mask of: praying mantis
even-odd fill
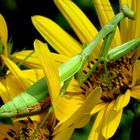
[[[103,63],[107,74],[106,63],[107,63],[114,60],[119,59],[127,54],[132,51],[140,45],[140,38],[134,39],[115,48],[109,50],[109,47],[114,36],[115,31],[116,27],[121,20],[126,17],[130,18],[134,18],[134,13],[130,10],[128,6],[124,5],[121,12],[116,15],[109,23],[104,26],[94,38],[81,52],[81,53],[72,58],[60,66],[58,70],[60,75],[60,80],[63,84],[62,90],[61,91],[61,95],[65,93],[68,81],[75,75],[77,79],[81,82],[85,81],[96,68],[97,68],[98,64]],[[7,103],[1,106],[0,111],[0,118],[9,118],[17,116],[28,115],[35,113],[41,110],[41,106],[39,106],[49,95],[47,86],[45,81],[45,77],[44,77],[31,86],[31,87],[19,95],[17,96]],[[86,73],[83,77],[82,72],[82,71],[84,64],[88,61],[94,50],[98,45],[103,38],[104,42],[102,47],[100,53],[98,60],[88,73]]]

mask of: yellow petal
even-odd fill
[[[101,110],[108,105],[108,103],[102,102],[100,103],[99,103],[91,110],[90,114],[93,115]]]
[[[122,115],[123,109],[121,109],[118,111],[114,110],[114,105],[116,104],[115,100],[111,102],[107,107],[107,109],[104,116],[104,120],[102,128],[102,135],[107,139],[108,139],[113,136],[117,129],[119,125]]]
[[[19,62],[24,65],[30,68],[41,68],[41,66],[37,56],[35,52],[33,54],[33,50],[23,50],[25,51],[16,52],[13,54],[12,55],[12,60],[17,61],[15,62]],[[55,53],[51,53],[57,65],[58,66],[59,66],[65,62],[69,59],[69,57]]]
[[[115,110],[118,111],[123,108],[129,103],[130,99],[130,93],[131,93],[129,89],[124,93],[126,94],[122,94],[117,97],[115,106],[114,107]]]
[[[0,96],[5,104],[7,102],[9,101],[19,94],[20,93],[24,91],[24,90],[20,84],[18,80],[13,74],[9,73],[6,77],[6,79],[1,79],[0,86]],[[27,80],[28,84],[29,82],[28,86],[30,86],[37,81],[43,77],[44,77],[44,74],[42,70],[38,70],[37,69],[33,70],[23,70],[22,73],[24,76],[28,77]],[[24,80],[20,77],[23,82]]]
[[[49,19],[45,17],[41,16],[33,16],[32,19],[32,21],[34,25],[36,28],[44,38],[45,39],[46,39],[51,46],[58,52],[63,55],[65,55],[71,57],[79,53],[80,53],[81,49],[81,45],[72,37],[68,34],[61,28],[55,23]]]
[[[22,74],[26,77],[28,78],[26,78],[29,84],[29,86],[30,86],[36,82],[37,81],[44,77],[44,73],[42,69],[29,69],[25,70],[22,70]],[[10,74],[6,77],[11,76]],[[13,74],[12,76],[14,77]]]
[[[72,79],[67,89],[67,92],[77,93],[81,93],[82,91],[82,90],[78,82],[78,81],[73,78]]]
[[[66,95],[60,97],[57,102],[57,104],[55,108],[55,113],[58,120],[61,121],[68,119],[71,115],[72,114],[81,106],[82,103],[83,105],[84,100],[84,96],[80,94],[76,93],[69,93],[65,94]]]
[[[82,114],[83,116],[86,115],[86,116],[89,115],[90,117],[90,112],[93,107],[100,101],[101,94],[102,92],[101,88],[97,88],[93,90],[86,99],[84,103],[74,112],[71,113],[71,117],[70,115],[69,118],[65,118],[64,120],[61,120],[61,123],[60,121],[55,129],[57,129],[54,131],[58,132],[61,131],[66,128],[77,122],[81,116]],[[62,108],[61,109],[62,111]]]
[[[75,3],[70,0],[54,0],[55,3],[58,8],[62,13],[69,23],[71,27],[72,27],[74,31],[77,35],[83,44],[84,43],[89,44],[94,38],[95,36],[98,32],[95,27],[94,27],[90,21],[86,16],[80,9],[79,7],[74,4]],[[101,41],[99,45],[95,49],[93,53],[93,61],[96,58],[98,58],[99,52],[101,47],[102,41]]]
[[[19,69],[17,65],[8,58],[4,56],[1,56],[4,62],[7,66],[12,74],[14,75],[17,80],[19,85],[20,85],[21,89],[22,87],[24,91],[26,89],[30,86],[30,83],[27,79],[23,74],[21,70]]]
[[[20,93],[24,91],[24,90],[18,83],[17,85],[18,81],[11,73],[7,75],[6,78],[7,79],[1,79],[0,86],[0,96],[5,104],[7,102],[10,100],[14,97],[16,96]],[[42,70],[36,69],[32,70],[34,69],[30,70],[32,69],[28,70],[22,70],[23,75],[24,75],[29,78],[26,79],[30,82],[30,83],[29,87],[31,85],[43,77],[44,77],[44,74]]]
[[[133,23],[134,21],[127,18],[124,18],[120,23],[120,30],[122,41],[122,43],[126,42],[131,39],[132,39],[131,34],[132,36],[131,32],[132,34],[133,27]],[[128,5],[132,10],[132,0],[119,0],[120,8],[124,5]],[[131,28],[132,30],[128,30]],[[126,33],[127,31],[127,35]]]
[[[134,28],[133,29],[131,25],[131,30],[132,28],[131,33],[132,37],[131,35],[132,38],[130,39],[135,38],[136,38],[140,36],[140,22],[139,13],[140,5],[140,1],[138,0],[134,0],[136,1],[132,1],[132,9],[135,13],[135,21],[133,22],[134,26],[133,24]]]
[[[76,128],[84,127],[89,121],[91,116],[90,111],[91,113],[92,108],[94,108],[94,106],[100,102],[102,101],[100,99],[102,91],[100,88],[96,88],[98,89],[93,90],[87,98],[84,104],[83,105],[82,111],[83,110],[81,115],[77,121]],[[94,95],[94,100],[93,98]]]
[[[135,13],[135,20],[129,20],[129,23],[128,26],[129,24],[128,28],[128,32],[127,30],[128,34],[126,34],[130,37],[128,38],[129,40],[135,38],[139,37],[140,35],[140,20],[139,16],[140,2],[139,0],[130,0],[127,2],[127,0],[126,0],[126,4],[127,3],[131,6],[131,8]],[[140,55],[140,47],[138,47],[135,52],[135,56],[137,59]],[[125,34],[124,34],[125,36],[127,35]],[[131,30],[129,30],[130,29],[131,27]],[[126,26],[125,24],[124,26]]]
[[[19,94],[25,90],[19,85],[21,84],[17,84],[18,82],[18,81],[13,75],[9,74],[6,78],[5,81],[5,86],[7,90],[7,93],[5,94],[8,94],[8,100],[11,100],[12,99]]]
[[[109,0],[92,0],[96,9],[99,20],[102,27],[106,24],[114,17],[114,13],[110,3]],[[118,27],[117,27],[114,38],[112,44],[111,48],[112,47],[114,47],[120,44],[121,44],[121,40],[120,33]]]
[[[71,137],[74,130],[74,126],[73,125],[69,127],[58,133],[55,132],[55,129],[54,131],[52,135],[53,135],[53,140],[70,140]]]
[[[71,27],[72,27],[74,31],[77,35],[83,44],[84,43],[89,43],[98,32],[96,29],[89,20],[86,16],[78,7],[79,6],[77,6],[70,0],[54,0],[55,3],[58,8],[62,13],[69,23]]]
[[[55,103],[59,95],[60,91],[60,80],[58,70],[56,66],[53,58],[51,54],[48,49],[46,44],[44,44],[38,40],[35,40],[34,44],[35,50],[35,51],[37,54],[43,69],[46,76],[47,86],[48,84],[49,93],[51,98],[52,104]]]
[[[8,38],[8,31],[6,22],[3,16],[0,14],[0,29],[1,27],[0,32],[0,37],[4,46],[4,55],[7,56],[8,56],[7,42]]]
[[[106,109],[106,107],[102,109],[98,114],[94,123],[91,131],[90,132],[90,136],[89,134],[88,140],[105,140],[105,139],[102,135],[101,131],[102,129],[102,125],[104,120],[104,116]]]
[[[140,99],[140,86],[136,86],[132,88],[131,91],[131,97],[138,99]]]
[[[133,70],[132,77],[133,78],[131,84],[130,83],[129,87],[133,87],[136,83],[136,80],[137,78],[140,79],[140,74],[139,76],[140,69],[138,64],[137,66],[137,62],[138,62],[140,61],[136,61],[133,66]],[[140,64],[140,63],[139,62],[139,64]]]
[[[133,76],[132,83],[131,82],[130,87],[132,87],[137,84],[137,81],[140,81],[140,61],[138,60],[136,61],[135,62],[133,68],[133,74],[132,78]]]
[[[28,76],[28,80],[32,82],[30,83],[34,83],[44,77],[44,73],[42,69],[29,69],[25,70],[22,70],[22,72],[27,78]]]
[[[1,83],[3,82],[0,82],[0,96],[4,103],[8,102],[10,100],[9,95],[7,92],[7,91],[6,87]]]
[[[25,50],[21,51],[13,53],[11,57],[12,57],[12,61],[13,60],[16,62],[22,63],[21,64],[26,66],[30,68],[41,68],[41,67],[40,63],[36,54],[33,50]]]
[[[59,66],[65,62],[69,60],[69,57],[68,57],[64,55],[55,53],[51,53],[51,54],[53,57],[57,65]]]
[[[96,88],[92,91],[90,92],[88,97],[87,97],[85,102],[82,108],[83,108],[83,113],[90,113],[90,112],[95,105],[97,105],[97,103],[101,102],[100,98],[102,93],[102,89],[99,87]]]
[[[81,116],[77,121],[75,125],[75,128],[82,128],[87,124],[88,124],[91,118],[91,115],[89,114],[83,114],[85,115],[81,115]]]

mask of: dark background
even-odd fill
[[[33,26],[31,22],[31,16],[36,15],[42,15],[48,17],[57,23],[62,27],[68,32],[73,35],[75,35],[66,21],[58,10],[53,1],[54,0],[0,0],[0,12],[4,17],[7,23],[8,26],[9,40],[11,36],[12,36],[14,44],[14,50],[20,50],[24,48],[29,49],[33,49],[33,42],[35,38],[37,38],[43,40],[42,38]],[[98,20],[96,16],[95,11],[93,7],[92,2],[91,0],[75,0],[75,2],[86,14],[92,22],[98,26],[99,26]]]
[[[51,19],[57,23],[64,29],[71,34],[75,36],[74,32],[73,32],[68,24],[61,14],[58,10],[53,1],[54,0],[0,0],[0,12],[4,17],[7,23],[8,26],[9,40],[11,36],[12,36],[14,44],[14,50],[20,50],[24,48],[29,49],[33,49],[33,40],[37,38],[42,40],[42,38],[33,26],[31,22],[31,16],[36,15],[42,15],[47,17]],[[91,21],[98,29],[100,28],[98,20],[94,7],[92,3],[92,0],[74,0],[75,3],[81,8]],[[118,10],[118,1],[115,1],[111,0],[112,3],[114,8]]]

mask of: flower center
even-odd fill
[[[21,121],[15,123],[20,123],[15,125],[18,125],[14,127],[18,127],[13,130],[14,129],[10,129],[7,133],[10,138],[14,138],[18,140],[25,139],[31,139],[33,135],[34,132],[40,123],[36,121],[34,121],[29,118],[25,119],[27,120],[19,120]],[[37,140],[50,138],[51,137],[51,133],[49,133],[53,130],[50,130],[50,127],[47,122],[39,131],[36,137],[34,138]]]
[[[105,75],[104,64],[102,64],[98,65],[98,68],[92,74],[83,84],[81,87],[82,88],[84,93],[87,94],[96,87],[102,87],[103,93],[101,99],[105,102],[111,101],[117,98],[119,94],[124,94],[127,89],[129,88],[129,84],[131,83],[132,79],[132,66],[131,59],[127,57],[123,57],[123,58],[119,60],[113,61],[107,64],[107,66],[108,78],[106,74]]]

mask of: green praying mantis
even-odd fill
[[[108,24],[104,26],[89,44],[83,49],[81,53],[72,58],[68,61],[61,65],[58,70],[60,75],[60,80],[63,84],[60,95],[64,94],[69,83],[68,81],[75,75],[79,80],[81,82],[82,82],[88,78],[93,71],[97,68],[98,64],[103,63],[104,63],[105,71],[107,76],[106,62],[107,63],[111,61],[119,59],[127,54],[132,51],[140,45],[140,38],[134,39],[115,48],[109,50],[109,47],[114,36],[115,31],[118,24],[122,19],[126,17],[130,18],[134,18],[134,13],[125,5],[124,5],[121,12],[116,15]],[[1,106],[0,111],[0,118],[9,118],[21,115],[29,115],[37,112],[41,110],[42,108],[43,107],[39,106],[49,95],[47,86],[45,81],[45,77],[44,77],[31,86],[31,87],[7,103]],[[102,39],[104,39],[104,42],[102,47],[100,53],[98,60],[88,73],[86,73],[83,77],[82,72],[84,64],[88,61],[95,48],[96,48]]]

